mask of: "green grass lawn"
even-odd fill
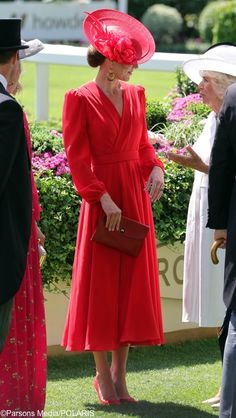
[[[127,379],[130,394],[140,400],[137,404],[125,404],[118,406],[103,406],[98,404],[96,395],[92,385],[92,380],[95,372],[92,354],[82,354],[49,358],[49,371],[47,393],[46,413],[53,413],[67,411],[68,416],[91,416],[107,418],[131,417],[162,418],[209,418],[219,415],[210,407],[202,404],[202,400],[213,396],[217,391],[220,383],[221,371],[220,355],[216,339],[198,341],[160,347],[136,348],[131,350],[129,358]]]
[[[50,65],[49,72],[49,111],[50,121],[61,119],[61,111],[65,92],[71,88],[75,88],[92,79],[95,77],[97,70],[89,67],[77,67],[58,65]],[[142,84],[146,89],[147,97],[157,98],[161,98],[165,96],[175,84],[175,73],[166,72],[146,71],[136,70],[133,75],[131,81],[134,84]],[[25,62],[23,65],[23,70],[21,80],[23,87],[23,91],[19,94],[18,98],[24,106],[25,109],[30,120],[34,119],[34,106],[35,94],[34,90],[35,78],[35,64]]]

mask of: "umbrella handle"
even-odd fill
[[[221,245],[224,241],[225,240],[221,238],[216,240],[215,240],[212,245],[211,248],[211,257],[212,263],[216,265],[217,264],[219,263],[219,260],[217,256],[217,250]]]

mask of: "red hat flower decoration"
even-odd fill
[[[128,38],[124,36],[117,40],[117,41],[113,48],[113,51],[114,61],[121,63],[128,64],[137,65],[137,58],[136,53],[132,45],[132,41]]]

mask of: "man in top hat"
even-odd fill
[[[32,197],[31,192],[30,169],[30,162],[27,149],[27,143],[24,132],[23,113],[21,106],[16,101],[7,91],[7,86],[10,81],[18,78],[20,70],[20,63],[18,53],[19,50],[23,50],[28,48],[27,44],[22,45],[20,33],[21,23],[21,19],[0,19],[0,353],[8,333],[10,323],[13,298],[20,286],[24,273],[31,226]]]

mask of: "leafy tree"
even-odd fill
[[[163,4],[174,7],[182,14],[182,16],[194,14],[199,14],[204,7],[212,0],[197,0],[193,1],[185,0],[158,0],[160,1],[154,0],[129,0],[128,5],[128,12],[139,20],[149,6],[156,4]]]

